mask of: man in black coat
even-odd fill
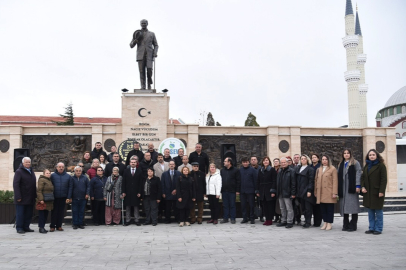
[[[124,198],[124,203],[126,207],[126,221],[124,226],[128,226],[131,221],[131,217],[132,209],[134,212],[135,224],[139,226],[141,225],[139,221],[139,215],[140,193],[141,195],[143,173],[141,168],[137,168],[137,162],[135,158],[130,159],[130,167],[125,170],[123,175],[122,186],[122,195]]]
[[[202,152],[202,145],[199,143],[197,143],[195,147],[195,151],[189,154],[189,163],[196,162],[200,163],[199,164],[199,170],[207,174],[209,169],[209,159],[208,155],[204,152]]]
[[[153,168],[153,166],[155,163],[151,158],[151,154],[148,152],[147,151],[144,155],[144,159],[139,163],[139,166],[142,170],[144,180],[147,176],[147,169],[149,168]]]
[[[36,177],[34,172],[31,167],[31,160],[29,157],[25,157],[22,159],[22,163],[15,173],[13,181],[14,197],[14,203],[16,206],[16,227],[17,233],[22,234],[26,232],[33,232],[35,231],[29,228],[32,219],[33,211],[35,200],[37,196],[36,189]]]
[[[178,210],[176,206],[177,197],[176,194],[176,186],[182,173],[174,169],[175,165],[174,161],[169,161],[169,170],[162,173],[161,179],[162,189],[163,198],[165,199],[165,223],[167,224],[171,223],[171,217],[172,209],[174,210],[175,220],[178,221]]]
[[[126,160],[126,164],[124,165],[128,166],[130,163],[131,157],[135,155],[138,157],[138,161],[142,161],[144,157],[144,155],[142,151],[140,150],[140,146],[139,142],[134,142],[133,146],[133,150],[131,150],[128,154]]]
[[[240,171],[232,165],[233,160],[228,156],[224,161],[224,168],[221,169],[220,174],[222,178],[222,187],[223,213],[223,220],[219,223],[227,223],[229,218],[231,219],[231,223],[234,224],[236,223],[236,197],[240,192],[241,184],[240,177]]]
[[[109,155],[108,153],[107,160],[109,163],[112,162],[113,162],[113,155],[116,151],[117,153],[117,147],[115,146],[111,146],[110,153]],[[119,162],[123,162],[123,159],[121,157],[120,155]]]
[[[197,220],[198,224],[202,224],[203,211],[204,205],[204,198],[206,195],[206,185],[205,174],[201,171],[199,171],[199,164],[198,162],[194,162],[191,164],[193,169],[190,173],[190,175],[193,181],[196,188],[196,199],[193,203],[193,207],[190,210],[191,225],[192,223],[193,225],[196,221],[195,205],[197,204],[198,210],[198,215]]]
[[[96,158],[99,159],[99,157],[102,153],[106,159],[107,156],[107,153],[104,151],[103,150],[101,142],[96,142],[95,147],[91,153],[91,158],[94,159]]]
[[[320,204],[314,204],[313,207],[313,225],[314,227],[318,227],[320,226],[322,221],[322,217],[321,213]],[[311,156],[311,159],[312,163],[310,166],[314,171],[315,175],[317,170],[321,165],[320,158],[321,157],[317,154],[313,153]]]
[[[168,162],[172,160],[173,160],[173,159],[170,154],[170,150],[169,148],[165,148],[164,151],[163,156],[164,154],[164,162]],[[176,166],[176,163],[175,164]],[[176,170],[176,167],[175,168]]]
[[[178,170],[178,167],[182,165],[182,158],[184,154],[184,150],[183,148],[179,148],[178,151],[178,156],[174,157],[173,159],[175,162],[175,170]]]
[[[295,170],[291,167],[288,164],[287,158],[284,157],[280,159],[281,169],[277,176],[277,197],[279,201],[281,212],[282,217],[281,219],[281,223],[277,224],[278,228],[284,226],[287,228],[292,228],[294,219],[294,212],[292,202],[296,195],[296,181]]]
[[[119,154],[117,152],[113,154],[113,162],[107,164],[104,173],[106,177],[112,176],[111,175],[114,167],[118,167],[119,169],[119,174],[122,176],[126,167],[123,163],[119,162],[119,158],[120,158]]]
[[[148,151],[151,155],[151,159],[156,163],[158,162],[158,152],[156,152],[154,148],[154,144],[152,143],[148,143]]]
[[[241,190],[240,194],[241,208],[243,219],[240,223],[247,223],[250,219],[251,224],[255,224],[254,208],[255,206],[255,194],[258,193],[259,189],[257,185],[258,171],[251,166],[247,158],[243,157],[241,160],[243,166],[240,168],[241,182]],[[249,207],[249,219],[247,212],[247,202]]]

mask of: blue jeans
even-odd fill
[[[235,220],[236,216],[236,193],[234,192],[224,192],[222,193],[223,207],[223,218],[226,219],[230,218],[231,220]]]
[[[368,209],[369,226],[369,230],[371,231],[375,231],[382,232],[383,228],[383,209],[378,210],[366,208]]]
[[[33,213],[34,204],[24,205],[20,205],[16,204],[16,229],[17,231],[21,230],[25,230],[29,229],[30,224],[32,219]]]
[[[85,207],[87,200],[85,199],[73,199],[72,204],[72,223],[77,226],[82,225],[83,220],[84,216]]]

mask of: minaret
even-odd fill
[[[366,95],[368,91],[368,86],[365,82],[365,70],[364,65],[367,59],[367,55],[363,53],[363,40],[360,23],[359,21],[358,8],[356,8],[356,14],[355,33],[358,37],[358,45],[357,49],[358,53],[357,58],[357,68],[360,72],[360,78],[358,88],[359,86],[359,98],[360,110],[359,108],[360,116],[360,128],[364,128],[368,126],[367,119],[367,102]]]
[[[347,64],[347,70],[344,74],[345,81],[347,82],[348,98],[349,128],[360,128],[360,108],[359,99],[360,95],[359,92],[358,83],[360,79],[360,72],[357,68],[357,56],[358,54],[357,47],[359,43],[359,36],[355,35],[354,20],[354,15],[351,0],[346,0],[345,25],[345,32],[346,36],[342,39],[343,41],[343,45],[346,50]]]

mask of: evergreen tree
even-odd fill
[[[206,126],[215,126],[215,122],[211,112],[209,112],[207,116]]]
[[[61,122],[55,121],[51,121],[53,122],[60,126],[63,125],[74,125],[74,116],[73,112],[72,103],[69,103],[67,107],[65,107],[65,114],[61,114],[59,115],[65,119],[65,121]]]
[[[256,120],[256,116],[254,115],[250,112],[248,115],[248,116],[245,122],[245,126],[259,126],[259,125]]]

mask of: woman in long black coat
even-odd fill
[[[314,183],[315,173],[312,167],[310,166],[311,162],[310,158],[306,155],[302,155],[300,159],[300,164],[297,168],[295,174],[296,174],[297,192],[297,197],[299,200],[305,219],[305,224],[303,224],[303,228],[309,228],[311,225],[311,220],[313,209],[313,205],[316,204],[316,199],[314,195]]]
[[[272,166],[272,164],[269,157],[264,157],[262,161],[261,168],[258,172],[257,183],[259,190],[256,196],[261,200],[266,220],[263,224],[267,226],[272,225],[272,219],[274,215],[275,210],[276,198],[276,188],[277,182],[276,180],[277,174],[275,170]]]
[[[193,180],[189,175],[189,169],[185,166],[182,170],[180,178],[176,186],[176,194],[178,199],[176,205],[179,210],[180,222],[179,226],[182,227],[185,225],[190,227],[190,223],[186,221],[189,215],[190,211],[193,206],[193,202],[195,201],[196,195],[196,188]]]

